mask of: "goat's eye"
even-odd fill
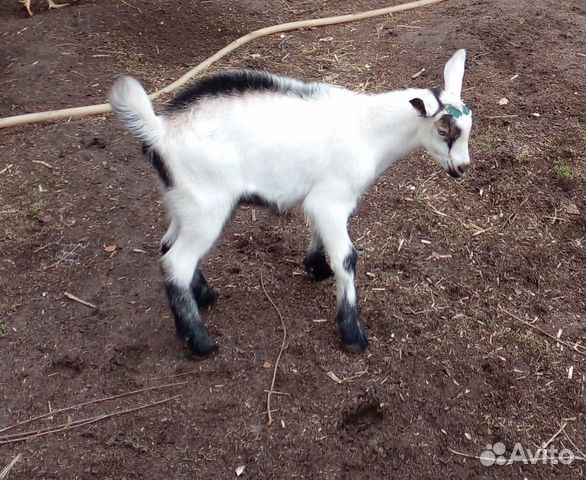
[[[447,136],[448,132],[444,130],[440,129],[438,129],[438,134],[443,137]]]

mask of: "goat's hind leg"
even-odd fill
[[[333,276],[334,273],[327,261],[325,253],[325,248],[322,240],[319,234],[313,226],[312,228],[312,233],[311,242],[306,256],[303,261],[306,272],[310,275],[313,280],[318,281],[322,281]]]
[[[201,318],[198,307],[204,306],[206,300],[213,292],[197,267],[202,258],[209,250],[220,233],[231,209],[229,206],[220,209],[217,204],[212,208],[201,208],[189,211],[189,220],[181,224],[181,228],[176,239],[162,259],[166,276],[165,289],[170,307],[174,316],[178,336],[186,341],[192,354],[199,357],[204,357],[215,351],[217,347],[211,338]]]
[[[197,303],[200,308],[207,308],[215,302],[218,296],[214,289],[209,286],[201,270],[196,269],[191,282],[191,288]],[[173,218],[161,242],[160,249],[162,255],[165,255],[170,249],[179,234],[178,221]]]
[[[160,243],[160,251],[163,256],[168,252],[175,241],[179,233],[178,221],[174,219],[171,219],[170,224]]]

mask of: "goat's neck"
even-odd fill
[[[422,119],[408,100],[429,92],[411,89],[409,90],[397,91],[374,95],[368,95],[360,96],[363,104],[361,119],[365,134],[368,138],[370,144],[375,150],[377,176],[383,173],[391,164],[407,155],[421,146],[418,132]]]

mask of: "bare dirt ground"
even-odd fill
[[[584,359],[584,159],[585,153],[584,2],[543,0],[452,0],[436,6],[359,23],[277,35],[251,43],[212,68],[250,67],[372,92],[404,87],[441,85],[443,64],[456,48],[466,47],[469,55],[464,97],[476,117],[471,143],[472,168],[462,181],[451,180],[420,152],[391,168],[364,198],[349,227],[359,253],[358,286],[371,345],[365,356],[342,352],[333,323],[335,304],[333,283],[311,284],[300,267],[309,234],[298,211],[279,217],[261,210],[241,209],[204,265],[209,281],[222,295],[205,319],[221,347],[216,358],[194,362],[177,339],[161,287],[157,244],[166,226],[154,173],[141,156],[138,145],[111,116],[0,130],[0,428],[60,408],[148,387],[177,384],[81,407],[0,432],[0,469],[21,452],[22,458],[8,474],[10,479],[201,479],[236,478],[235,468],[245,466],[242,478],[397,479],[583,479],[585,463],[491,466],[453,452],[478,455],[495,442],[504,442],[509,454],[517,441],[532,452],[549,440],[559,449],[585,450],[583,389]],[[235,38],[255,28],[285,21],[357,11],[387,5],[382,1],[243,1],[133,0],[71,1],[65,9],[47,11],[46,2],[33,1],[34,17],[28,18],[16,0],[0,0],[0,116],[102,102],[117,74],[134,74],[152,89],[163,86]],[[261,268],[270,295],[283,314],[290,336],[276,378],[272,425],[267,426],[266,397],[282,334],[278,317],[260,287]],[[167,402],[23,442],[5,443],[11,435],[141,406],[170,398]],[[65,291],[95,305],[94,309],[66,298]],[[522,322],[527,321],[571,346],[565,346]]]

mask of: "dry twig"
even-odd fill
[[[34,163],[42,165],[49,169],[53,170],[53,166],[46,162],[38,160],[32,160],[32,163]]]
[[[11,164],[9,165],[8,165],[3,169],[0,171],[0,174],[2,174],[6,171],[10,169],[13,165]]]
[[[18,454],[17,454],[15,458],[4,468],[2,470],[0,473],[0,480],[7,478],[9,472],[20,459],[23,455],[20,453]]]
[[[466,453],[459,452],[450,448],[448,448],[448,452],[449,451],[453,454],[473,459],[481,460],[485,459],[483,457],[470,454]]]
[[[189,375],[200,372],[202,371],[199,367],[198,369],[194,369],[189,371],[171,375],[165,376],[155,377],[144,380],[145,382],[149,382],[159,380],[169,379],[181,377]],[[177,385],[184,384],[188,382],[181,382],[176,384]]]
[[[564,429],[567,424],[567,422],[563,422],[558,431],[547,441],[536,451],[536,456],[540,456],[542,452],[545,452],[547,448],[559,435]]]
[[[0,433],[16,428],[53,415],[79,408],[85,406],[112,400],[145,392],[178,386],[187,384],[189,382],[183,381],[185,382],[180,382],[151,387],[143,388],[110,396],[88,401],[67,407],[51,411],[48,413],[33,417],[27,420],[10,425],[9,426],[0,428]]]
[[[421,74],[425,72],[425,70],[427,69],[423,68],[416,73],[412,75],[412,79],[414,79],[421,75]]]
[[[268,425],[272,425],[271,402],[271,396],[274,392],[274,388],[277,371],[283,351],[286,347],[287,331],[283,316],[278,308],[269,295],[265,287],[262,268],[261,266],[260,278],[261,286],[265,295],[278,314],[283,332],[282,343],[274,365],[273,373],[271,383],[267,395],[267,421]]]
[[[555,341],[559,344],[567,347],[578,353],[583,356],[586,356],[586,352],[579,350],[576,346],[562,340],[553,335],[537,326],[532,324],[529,322],[511,313],[504,308],[500,307],[501,310],[513,318],[527,326],[539,332]]]
[[[66,297],[74,301],[89,307],[92,308],[96,308],[96,305],[93,304],[84,300],[83,300],[76,296],[67,292],[64,292],[65,297]]]
[[[134,412],[163,404],[181,397],[181,393],[172,397],[170,397],[144,405],[116,411],[109,413],[65,423],[39,430],[24,432],[17,437],[14,435],[4,437],[0,437],[0,445],[24,441],[55,433],[67,431],[77,428],[95,423],[112,417]]]
[[[563,424],[560,424],[561,430],[564,435],[576,452],[577,452],[584,458],[586,458],[586,453],[585,453],[581,450],[580,449],[570,437],[565,430],[566,425],[568,424],[564,422]]]
[[[80,248],[85,248],[82,244],[78,243],[71,250],[67,251],[65,251],[66,246],[62,251],[63,255],[60,257],[58,261],[44,268],[46,270],[53,267],[58,265],[62,262],[67,260],[71,260],[75,261],[76,256],[75,258],[74,254],[75,254],[77,249]]]

